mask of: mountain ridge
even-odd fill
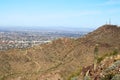
[[[52,79],[57,80],[71,80],[72,77],[80,75],[80,72],[77,70],[81,70],[82,67],[88,66],[93,64],[94,60],[94,51],[97,43],[98,45],[98,50],[99,48],[98,55],[100,57],[106,55],[104,54],[108,54],[113,53],[116,48],[117,48],[118,54],[120,51],[120,34],[119,36],[120,31],[119,27],[118,27],[115,25],[104,25],[102,26],[96,30],[82,37],[77,39],[63,38],[58,39],[53,41],[49,43],[47,43],[37,46],[31,47],[33,48],[23,49],[24,50],[17,49],[5,51],[1,51],[0,54],[0,59],[1,63],[0,68],[0,79],[7,80],[16,80],[20,78],[20,80],[31,80],[29,79],[36,80],[43,80],[48,79],[48,80]]]

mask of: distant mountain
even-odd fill
[[[120,27],[119,27],[115,25],[104,25],[102,26],[96,30],[82,37],[77,39],[63,38],[58,39],[53,41],[49,43],[44,44],[27,49],[14,49],[6,51],[1,51],[0,54],[0,79],[7,80],[52,80],[83,80],[84,76],[83,74],[82,76],[82,72],[86,74],[86,72],[85,70],[89,71],[91,69],[86,69],[88,66],[93,65],[94,59],[94,55],[96,47],[97,44],[97,53],[101,61],[107,58],[104,58],[110,55],[109,57],[116,51],[117,54],[120,53]],[[94,78],[94,80],[98,80],[99,79],[95,79],[94,75],[92,74],[88,77]],[[105,57],[101,59],[104,55]]]
[[[56,26],[7,26],[9,27],[5,26],[6,27],[0,26],[0,30],[9,31],[78,31],[85,32],[89,32],[94,30],[94,28],[86,28],[76,27],[78,28],[74,27],[70,27]]]

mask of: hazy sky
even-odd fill
[[[110,18],[112,20],[110,21],[114,24],[120,25],[120,0],[0,0],[0,26],[53,26],[58,27],[62,26],[67,27],[80,27],[84,28],[91,27],[97,27],[101,25],[106,23],[107,20],[108,22]]]

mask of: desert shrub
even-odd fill
[[[69,76],[67,80],[77,80],[77,77],[80,75],[81,71],[81,67],[78,69]]]
[[[120,80],[120,74],[115,74],[117,75],[113,76],[114,77],[110,80]]]
[[[113,56],[118,54],[118,49],[115,49],[111,54],[112,56],[113,54]]]
[[[114,74],[108,74],[106,75],[99,80],[111,80],[113,78]]]
[[[72,80],[78,80],[78,77],[74,77],[72,78],[70,79]]]
[[[101,57],[97,58],[97,63],[100,63],[104,58],[105,57]]]
[[[115,62],[104,71],[107,72],[108,72],[113,70],[119,67],[120,65],[120,60],[119,60]]]
[[[120,60],[119,60],[115,62],[110,66],[106,69],[105,69],[104,73],[105,71],[105,77],[102,77],[101,80],[116,80],[120,80],[120,74],[119,76],[114,74],[116,74],[116,73],[115,69],[119,67],[120,65]],[[118,78],[119,79],[117,79],[117,78]]]
[[[90,76],[86,76],[85,75],[84,80],[91,80]]]

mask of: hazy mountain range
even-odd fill
[[[51,27],[53,26],[43,26],[45,27],[41,26],[31,26],[33,27],[27,26],[7,26],[9,27],[5,26],[0,26],[0,30],[9,31],[77,31],[86,32],[84,31],[88,32],[89,30],[89,32],[94,30],[96,28],[88,28],[74,27],[68,27],[58,26],[54,27],[56,26]]]

